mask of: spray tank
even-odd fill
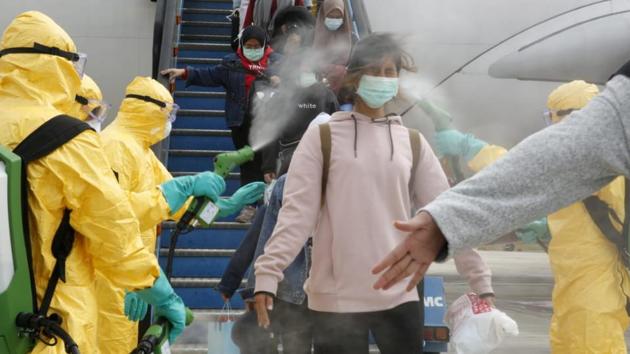
[[[56,344],[59,339],[63,341],[67,353],[78,354],[79,350],[77,345],[67,332],[61,327],[61,318],[55,315],[47,316],[42,315],[37,311],[36,300],[33,296],[33,291],[29,266],[29,259],[22,218],[22,163],[19,157],[4,147],[0,145],[0,313],[3,317],[0,321],[0,352],[10,354],[22,354],[29,353],[34,347],[34,338]]]

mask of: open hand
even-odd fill
[[[402,231],[412,233],[394,249],[379,263],[372,270],[373,274],[378,274],[385,271],[380,277],[374,285],[374,289],[381,289],[386,290],[409,276],[413,275],[407,286],[407,291],[413,290],[421,280],[431,264],[435,259],[446,242],[444,237],[429,213],[421,212],[407,222],[395,221],[395,227]]]

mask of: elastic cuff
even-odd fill
[[[449,252],[448,241],[446,241],[446,242],[436,257],[437,258],[433,261],[436,262],[444,262],[448,258]]]
[[[256,284],[254,294],[261,293],[268,293],[274,296],[277,292],[278,285],[278,281],[274,277],[267,275],[256,275]]]

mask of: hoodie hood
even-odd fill
[[[74,68],[72,61],[58,56],[47,54],[23,54],[13,53],[0,57],[0,95],[34,102],[40,105],[51,105],[61,112],[69,112],[73,108],[76,94],[81,84],[81,80]],[[37,43],[46,46],[59,48],[64,51],[76,53],[77,49],[71,38],[63,29],[47,16],[38,11],[30,11],[18,15],[7,27],[0,41],[0,50],[12,48],[32,48]]]
[[[361,122],[376,125],[383,125],[387,126],[387,134],[389,135],[390,147],[390,160],[393,160],[395,152],[392,130],[392,125],[402,125],[402,118],[399,116],[391,115],[381,118],[372,118],[356,112],[345,112],[341,111],[333,114],[330,121],[335,122],[352,121],[354,125],[354,137],[353,146],[355,159],[358,157],[358,146],[359,142],[358,125]]]
[[[131,98],[125,97],[116,118],[112,124],[112,129],[123,129],[134,137],[143,147],[148,148],[152,145],[166,138],[166,127],[169,114],[172,109],[173,98],[169,91],[161,84],[155,80],[149,77],[136,77],[127,87],[125,95],[133,95],[148,96],[153,99],[167,103],[167,107],[163,108],[154,103],[135,98]]]

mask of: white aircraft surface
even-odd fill
[[[420,81],[414,93],[429,98],[453,114],[455,128],[474,134],[491,143],[511,147],[527,136],[544,127],[543,115],[548,94],[561,83],[577,79],[604,84],[612,73],[630,59],[630,0],[482,0],[472,1],[449,0],[365,0],[372,31],[400,33],[406,46],[414,57],[419,70],[416,76]],[[432,125],[419,109],[413,109],[405,119],[409,125],[419,127],[429,139],[432,134]]]

